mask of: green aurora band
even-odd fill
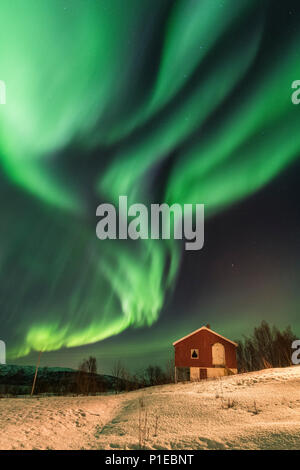
[[[117,202],[119,195],[127,195],[130,202],[204,203],[210,216],[260,189],[298,157],[300,149],[300,111],[291,104],[291,83],[298,78],[300,33],[296,29],[276,44],[265,36],[270,10],[270,2],[258,0],[142,0],[25,0],[1,0],[0,77],[7,84],[7,104],[0,107],[0,162],[3,172],[1,184],[1,325],[8,338],[9,357],[20,357],[34,350],[53,350],[93,343],[119,333],[127,328],[153,324],[157,320],[168,293],[174,288],[181,258],[181,244],[157,240],[99,242],[95,236],[95,207],[102,201]],[[168,171],[161,182],[160,169],[171,160]]]

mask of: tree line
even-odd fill
[[[238,369],[240,373],[260,370],[266,368],[286,367],[292,365],[291,357],[292,353],[291,345],[297,338],[295,334],[292,331],[290,326],[281,331],[275,326],[271,327],[266,321],[263,321],[259,326],[254,328],[252,335],[248,336],[244,336],[243,340],[238,341],[237,355]]]
[[[94,393],[112,390],[118,393],[124,391],[130,391],[145,387],[165,384],[174,382],[174,360],[168,360],[164,368],[158,365],[150,365],[146,368],[136,372],[132,373],[127,369],[121,360],[117,360],[114,364],[109,374],[101,377],[105,377],[105,381],[99,383],[97,379],[102,376],[97,374],[97,362],[95,357],[91,357],[82,361],[79,365],[76,378],[76,388],[80,394],[92,394]]]
[[[146,368],[132,374],[126,367],[121,360],[117,360],[114,364],[108,376],[102,376],[97,374],[97,362],[95,357],[89,357],[89,359],[82,361],[79,365],[76,377],[75,389],[77,393],[86,394],[109,391],[113,391],[117,393],[124,391],[130,391],[145,387],[166,384],[174,382],[174,360],[168,360],[164,367],[157,365],[150,365]],[[238,341],[237,356],[238,372],[241,373],[276,367],[286,367],[292,365],[291,357],[292,353],[291,345],[297,337],[292,331],[290,326],[281,331],[277,326],[271,327],[265,320],[260,325],[255,327],[252,334]],[[111,383],[108,379],[104,381],[101,377],[111,378]]]

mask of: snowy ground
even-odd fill
[[[0,399],[0,449],[137,449],[141,447],[154,449],[300,449],[300,366],[282,369],[272,369],[197,383],[175,384],[154,387],[124,394],[89,397],[57,397]]]

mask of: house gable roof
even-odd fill
[[[202,330],[206,330],[221,338],[237,347],[238,345],[236,342],[232,341],[227,338],[204,326],[202,326],[202,327],[183,337],[174,342],[173,341],[173,346],[174,346],[180,342],[184,341],[184,340],[193,335],[201,331]]]

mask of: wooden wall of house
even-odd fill
[[[212,347],[214,343],[220,343],[224,345],[225,353],[226,367],[234,369],[237,369],[236,350],[235,345],[216,335],[212,331],[206,330],[202,330],[174,345],[175,351],[175,367],[214,367],[212,359]],[[191,349],[199,349],[199,359],[191,359]]]

